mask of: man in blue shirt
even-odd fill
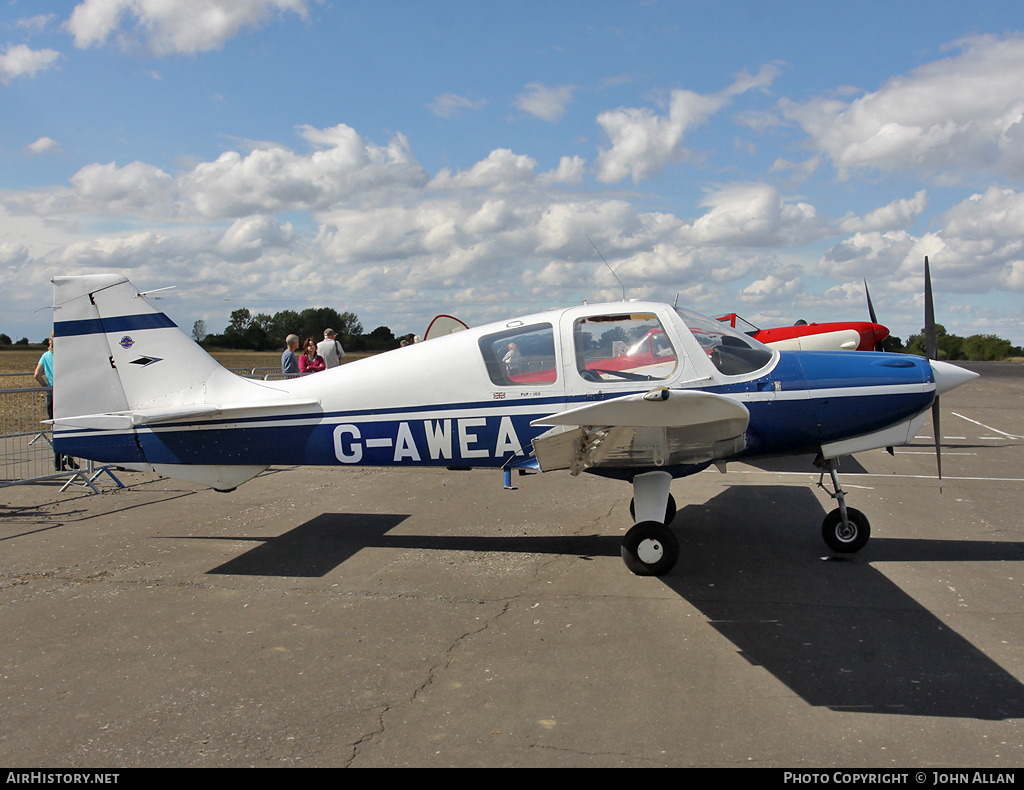
[[[53,416],[52,409],[53,356],[53,338],[52,333],[48,340],[48,349],[42,355],[39,360],[34,373],[34,377],[41,387],[49,387],[50,389],[46,395],[47,414],[51,420]]]
[[[286,343],[287,347],[282,355],[281,366],[283,374],[299,374],[300,372],[297,359],[294,352],[298,349],[299,343],[299,338],[293,334],[289,334],[286,339]]]
[[[48,350],[41,355],[34,372],[34,378],[41,387],[47,387],[46,398],[46,409],[48,418],[53,419],[53,384],[54,380],[53,363],[53,336],[52,331],[48,341]],[[54,467],[57,472],[68,469],[79,469],[78,464],[69,456],[63,456],[54,452]]]

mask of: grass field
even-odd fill
[[[45,348],[41,346],[30,346],[26,348],[8,348],[0,352],[0,388],[36,386],[31,376],[10,376],[5,374],[18,373],[33,373],[40,357]],[[214,350],[211,354],[218,362],[228,369],[249,371],[260,368],[280,370],[281,351],[272,351],[260,352],[241,350]],[[345,363],[367,356],[366,354],[348,354]]]
[[[0,394],[0,425],[4,434],[27,430],[34,430],[40,420],[46,419],[44,393],[16,393]],[[0,351],[0,390],[32,388],[39,386],[32,375],[41,355],[45,350],[44,346],[12,347]],[[270,372],[280,372],[281,351],[262,352],[227,350],[216,350],[210,353],[220,364],[231,370],[247,375],[254,369]],[[347,354],[345,364],[368,355],[365,354]]]

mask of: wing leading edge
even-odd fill
[[[657,388],[647,393],[630,395],[561,412],[533,421],[533,425],[554,427],[533,441],[534,451],[541,470],[569,469],[574,474],[594,467],[623,467],[644,468],[704,463],[735,454],[745,447],[745,434],[749,421],[749,412],[743,404],[721,395],[700,391]]]

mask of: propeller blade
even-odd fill
[[[938,358],[937,353],[937,343],[931,279],[928,257],[925,255],[925,326],[926,356],[933,360]]]
[[[880,329],[870,296],[867,283],[865,277],[864,281],[865,291],[870,320],[875,327],[876,340],[873,350],[877,352],[885,352],[882,340],[878,339],[878,334]]]
[[[925,328],[926,353],[929,360],[938,360],[936,329],[934,315],[933,296],[928,256],[925,256]],[[940,494],[942,491],[941,442],[939,397],[937,393],[932,406],[932,420]]]
[[[871,300],[866,280],[866,277],[864,280],[865,292],[867,300],[867,304],[869,312],[869,316],[872,323],[876,324],[878,323],[874,309]]]

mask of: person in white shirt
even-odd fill
[[[345,356],[345,352],[339,341],[337,340],[336,333],[333,329],[329,328],[324,331],[324,340],[317,345],[317,353],[324,359],[327,370],[340,365],[342,360]]]

